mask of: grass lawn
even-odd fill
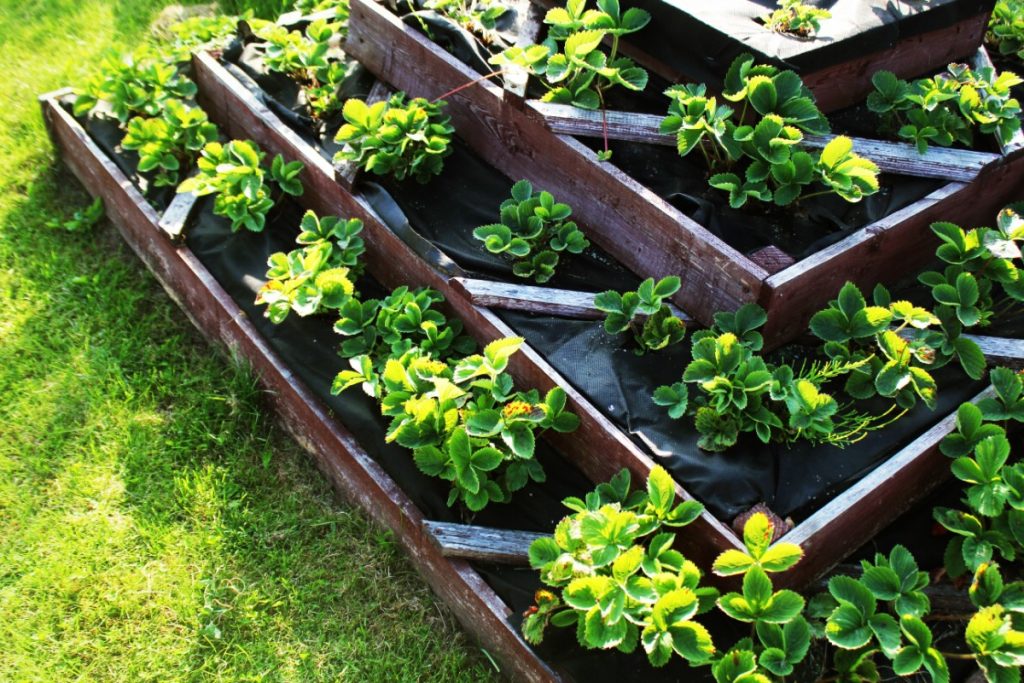
[[[105,48],[137,44],[165,0],[0,0],[0,304],[0,654],[0,681],[486,681],[495,677],[493,667],[428,591],[387,534],[338,501],[302,451],[274,424],[248,372],[213,353],[107,223],[91,234],[71,234],[46,228],[46,221],[86,205],[86,194],[54,155],[37,110],[36,94],[83,81]],[[251,5],[270,12],[278,0],[234,1],[232,7]]]

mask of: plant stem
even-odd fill
[[[596,88],[601,105],[602,125],[602,130],[604,149],[606,155],[609,151],[609,144],[607,118],[607,110],[603,96],[603,92],[601,88]]]
[[[976,656],[973,654],[963,653],[959,653],[939,652],[943,657],[947,659],[966,660],[975,660]]]
[[[435,98],[431,103],[435,103],[441,100],[443,100],[467,88],[497,76],[503,75],[505,70],[503,69],[492,72],[481,77],[468,82]]]

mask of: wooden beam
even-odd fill
[[[594,293],[469,278],[457,277],[452,280],[453,288],[467,298],[475,305],[483,307],[547,314],[560,317],[578,319],[603,319],[605,314],[594,306]],[[689,325],[694,323],[694,319],[669,302],[670,309],[675,316],[680,318]]]
[[[510,677],[532,683],[559,683],[565,679],[540,659],[509,620],[511,610],[466,561],[444,557],[423,531],[423,514],[332,413],[291,370],[265,340],[247,316],[187,247],[170,243],[158,230],[159,216],[116,165],[104,155],[72,116],[55,100],[44,102],[44,114],[63,159],[91,195],[104,197],[108,218],[176,303],[209,341],[250,363],[286,430],[308,451],[335,489],[379,524],[390,529],[424,579],[480,643],[499,659]]]
[[[198,198],[195,194],[187,192],[183,193],[177,193],[160,218],[158,226],[172,241],[179,241],[183,237],[185,227]]]
[[[489,563],[529,566],[528,550],[531,543],[535,540],[550,535],[537,533],[441,522],[426,520],[423,524],[424,529],[444,556]]]
[[[973,340],[981,349],[987,360],[991,363],[1007,366],[1016,369],[1024,369],[1024,340],[989,336],[969,335],[963,337]]]
[[[996,68],[989,55],[984,45],[981,45],[972,57],[971,62],[971,68],[977,70],[988,67],[994,69]],[[1018,129],[1009,142],[1005,144],[999,141],[999,146],[1003,154],[1007,155],[1024,148],[1024,130]]]
[[[974,180],[984,167],[1001,159],[999,154],[930,146],[924,154],[919,153],[914,145],[854,137],[854,148],[857,153],[875,162],[883,172],[920,177],[966,182]],[[589,137],[601,137],[606,133],[612,139],[668,146],[676,146],[676,136],[660,133],[660,123],[664,116],[616,111],[589,111],[570,106],[532,100],[528,102],[529,110],[541,118],[553,133]],[[802,145],[810,149],[821,149],[836,136],[805,135]]]

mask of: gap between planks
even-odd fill
[[[857,152],[877,164],[882,172],[970,183],[988,165],[1001,159],[1000,154],[943,148],[932,146],[922,155],[913,145],[852,137]],[[553,133],[587,137],[602,137],[606,131],[609,139],[676,147],[676,136],[661,133],[660,126],[663,116],[619,111],[588,111],[571,106],[530,100],[527,104],[529,110],[539,117]],[[836,136],[805,135],[802,145],[811,149],[821,149]]]

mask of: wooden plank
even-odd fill
[[[452,557],[489,563],[529,566],[528,548],[534,540],[550,535],[514,530],[508,530],[461,524],[448,523],[425,520],[423,526],[426,531],[445,557]]]
[[[108,217],[169,294],[207,338],[251,363],[267,394],[287,430],[315,459],[319,468],[349,501],[365,510],[375,522],[391,529],[420,573],[473,635],[503,663],[504,670],[515,678],[538,683],[555,683],[564,679],[539,659],[509,622],[510,610],[467,562],[443,557],[422,528],[423,517],[413,503],[273,351],[244,314],[187,247],[172,244],[157,230],[158,216],[119,169],[107,159],[70,115],[53,100],[44,103],[46,116],[64,160],[92,195],[104,197]]]
[[[547,314],[560,317],[579,319],[602,319],[606,315],[594,306],[594,293],[469,278],[459,276],[451,281],[452,287],[475,305],[483,307]],[[673,305],[669,304],[674,315],[690,325],[694,323],[693,319]]]
[[[966,182],[973,180],[988,165],[1002,159],[998,154],[932,146],[922,155],[913,145],[854,137],[854,148],[857,153],[875,162],[883,172],[920,177]],[[528,102],[529,109],[538,115],[554,133],[590,137],[602,137],[606,125],[608,137],[612,139],[670,146],[676,146],[676,136],[662,134],[659,126],[664,116],[607,110],[603,121],[602,112],[584,110],[568,105],[554,104],[532,100]],[[821,136],[805,135],[803,144],[807,149],[821,150],[835,135]]]
[[[761,283],[768,274],[701,226],[609,163],[599,163],[594,152],[570,136],[553,136],[537,118],[503,103],[500,86],[481,81],[449,97],[448,111],[459,134],[478,154],[512,179],[525,178],[573,206],[575,214],[589,238],[643,277],[681,276],[684,285],[673,301],[696,318],[708,322],[716,311],[735,308],[759,297]],[[433,98],[476,79],[478,75],[372,0],[352,1],[347,51],[377,76],[412,95]]]
[[[165,210],[160,219],[158,226],[172,241],[177,241],[183,238],[185,227],[198,199],[196,195],[187,192],[177,194]]]
[[[821,508],[783,537],[784,541],[798,544],[805,550],[805,558],[823,554],[837,561],[859,547],[865,539],[871,538],[950,476],[949,460],[939,450],[939,444],[945,436],[955,429],[956,413],[946,417],[863,478]],[[790,571],[797,574],[797,584],[804,585],[819,577],[828,567],[801,562]],[[973,402],[995,395],[991,386],[974,398]]]
[[[210,55],[201,53],[194,56],[193,65],[203,107],[228,135],[259,140],[262,148],[272,154],[281,154],[288,160],[302,160],[307,166],[301,178],[307,191],[297,200],[321,215],[340,215],[363,220],[368,268],[387,288],[401,285],[426,286],[440,291],[471,333],[481,342],[516,334],[491,311],[477,306],[456,291],[449,279],[462,273],[443,273],[433,269],[382,222],[365,200],[348,192],[334,181],[332,168],[317,151],[289,129]],[[548,433],[545,437],[594,482],[606,481],[623,468],[630,470],[636,481],[644,481],[655,462],[551,367],[528,343],[510,361],[510,371],[521,386],[534,387],[544,393],[557,385],[566,392],[571,409],[581,417],[580,430],[571,434]],[[742,545],[734,533],[723,523],[706,512],[681,539],[687,553],[694,561],[710,563],[719,552]],[[431,245],[418,248],[419,252],[434,248],[431,264],[447,258]],[[682,500],[693,497],[677,484],[677,494]],[[423,238],[407,234],[404,239]]]
[[[1024,340],[1019,339],[974,335],[963,335],[978,344],[985,356],[991,364],[1002,365],[1015,369],[1024,369]]]

